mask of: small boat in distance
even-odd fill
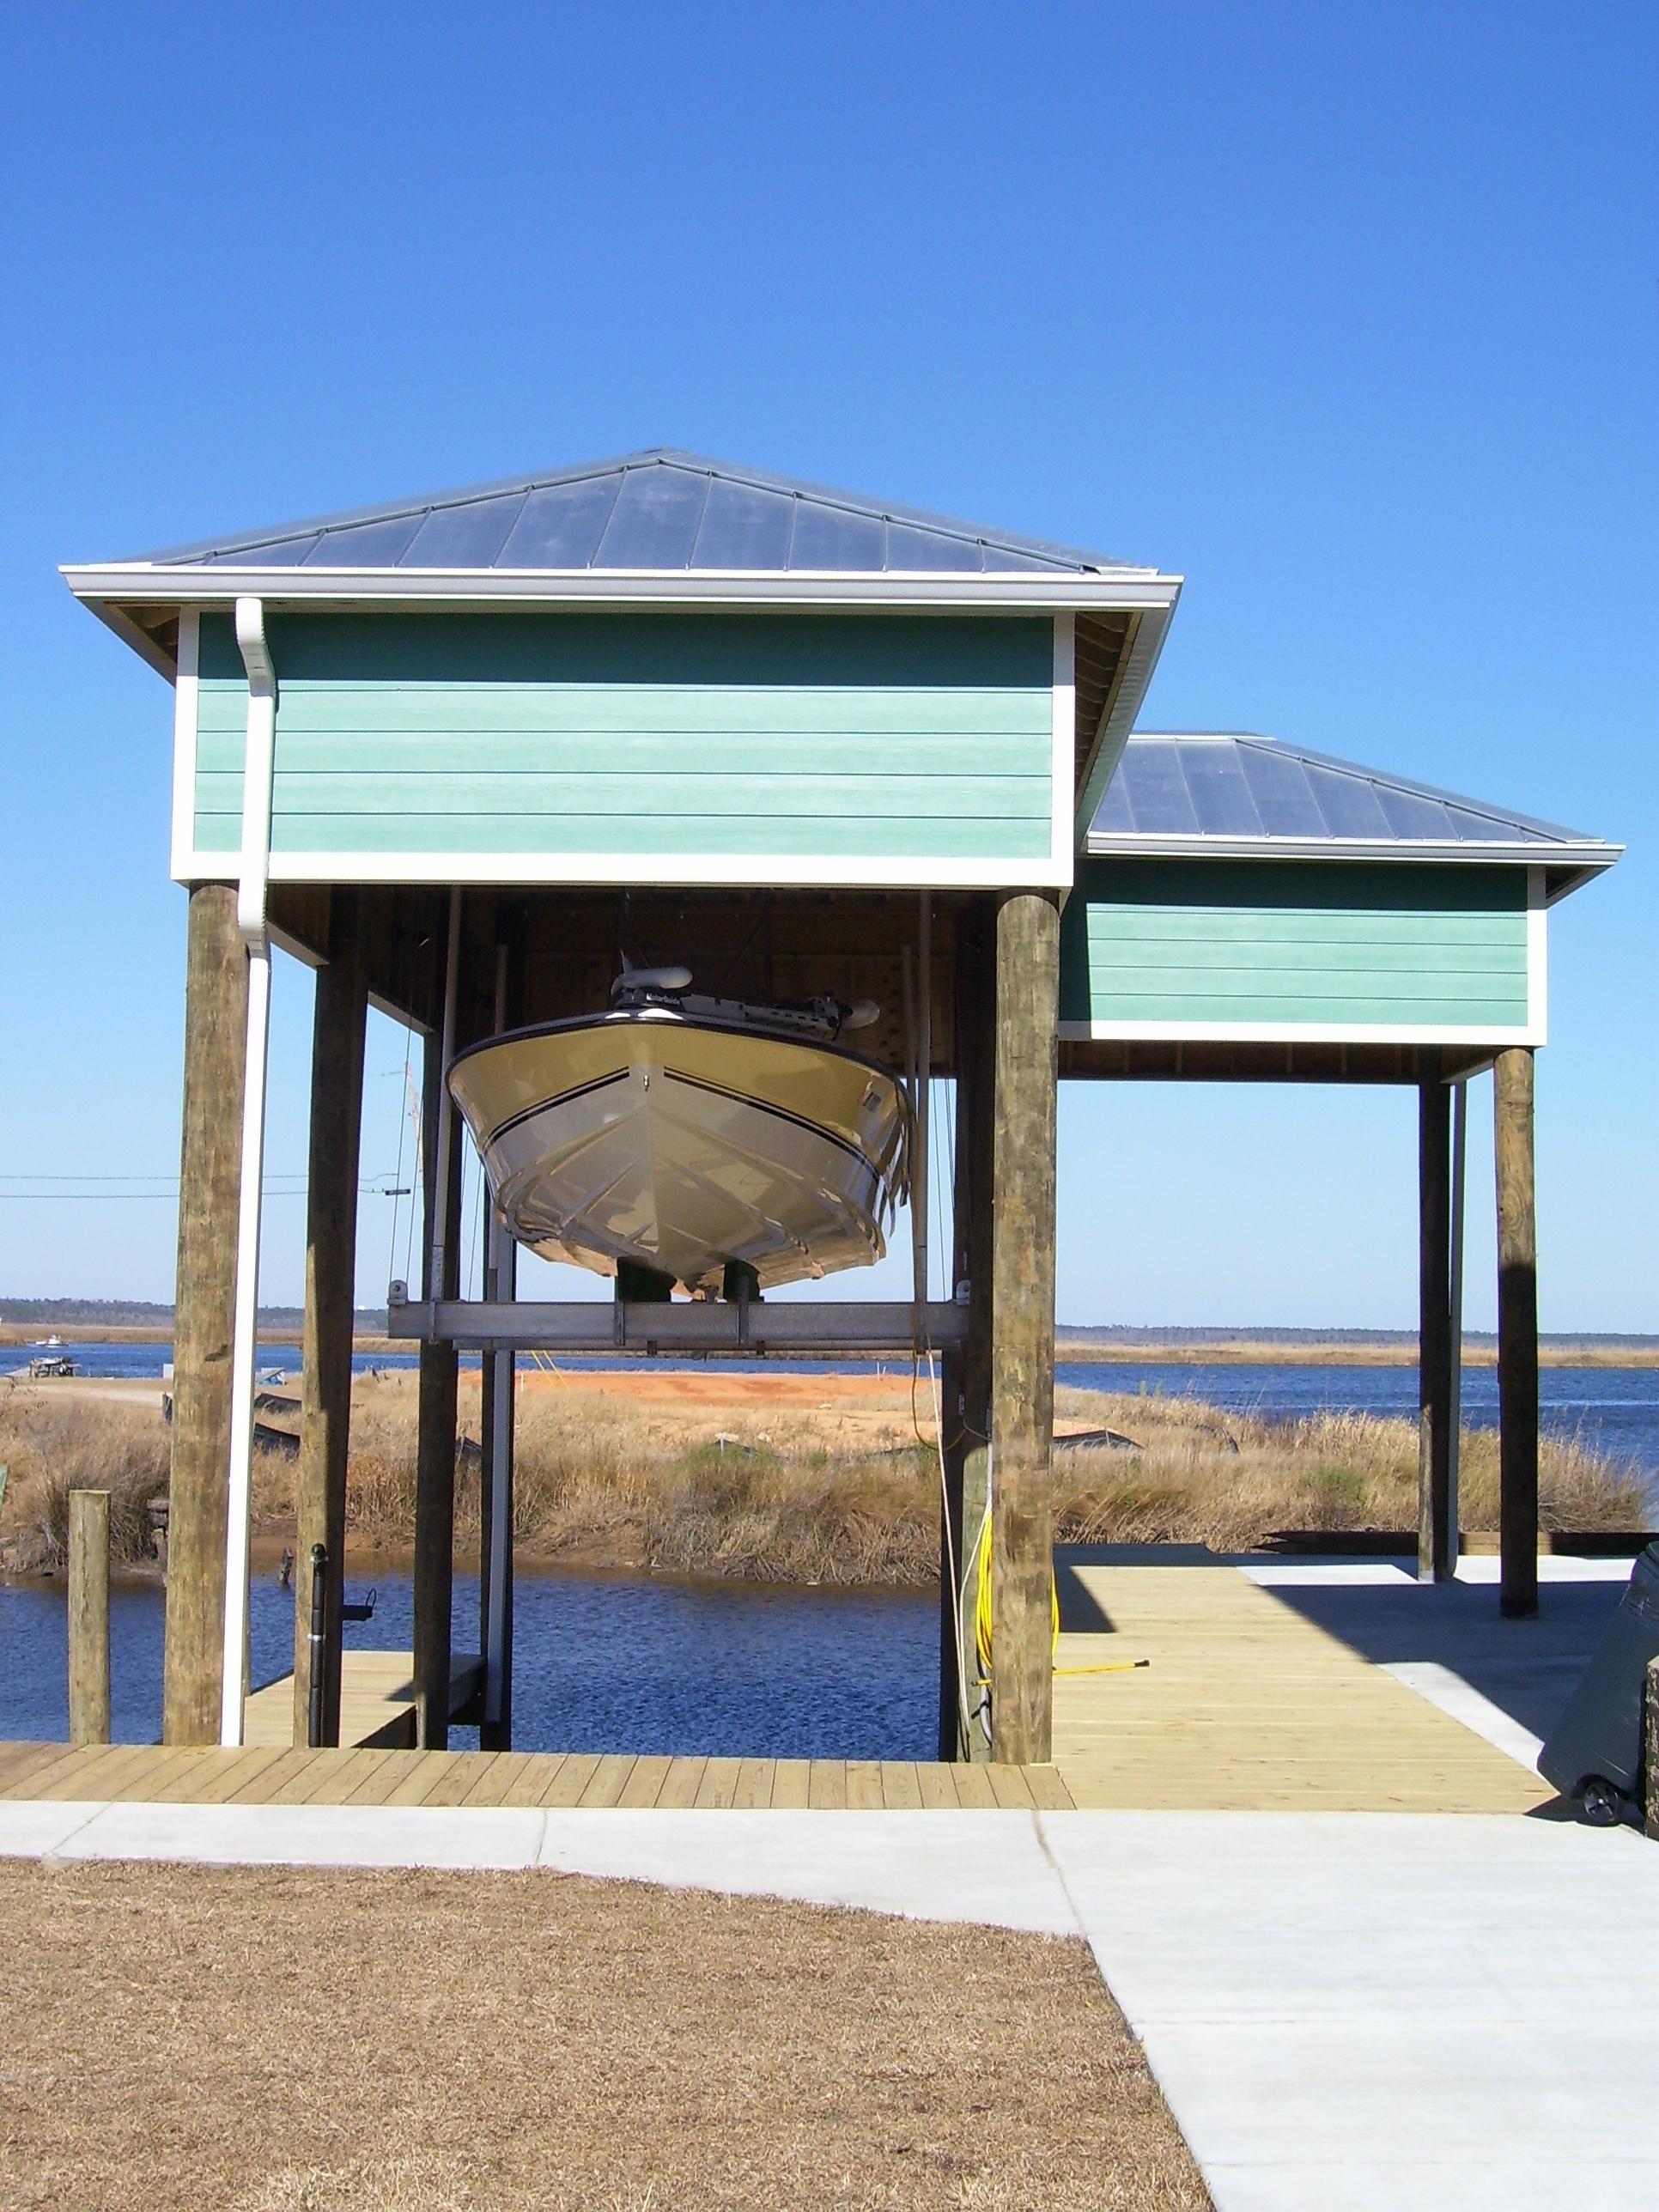
[[[666,1296],[672,1290],[736,1296],[872,1263],[885,1252],[885,1233],[908,1188],[910,1114],[897,1077],[839,1042],[878,1018],[879,1008],[823,996],[798,1006],[692,994],[687,969],[624,969],[606,1012],[507,1032],[459,1053],[448,1071],[449,1089],[478,1146],[497,1212],[513,1237],[540,1255],[622,1276],[627,1294]]]

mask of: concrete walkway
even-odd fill
[[[1503,1816],[1158,1813],[607,1811],[10,1802],[0,1804],[0,1852],[50,1858],[557,1869],[1086,1936],[1224,2212],[1523,2212],[1570,2200],[1577,2212],[1643,2203],[1651,2193],[1659,2060],[1647,1966],[1659,1951],[1659,1850],[1632,1833]]]

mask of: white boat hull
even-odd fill
[[[870,1264],[881,1256],[908,1168],[908,1108],[897,1081],[884,1069],[837,1047],[725,1029],[652,1008],[511,1034],[460,1054],[450,1073],[450,1089],[481,1152],[496,1210],[513,1237],[539,1255],[611,1274],[621,1260],[647,1267],[688,1289],[719,1288],[727,1261],[753,1268],[762,1290]]]

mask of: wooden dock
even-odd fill
[[[0,1797],[261,1803],[870,1809],[1196,1809],[1523,1814],[1552,1798],[1542,1780],[1234,1568],[1197,1556],[1191,1564],[1137,1564],[1075,1550],[1061,1558],[1062,1632],[1056,1662],[1054,1764],[1038,1766],[522,1753],[417,1752],[387,1741],[413,1712],[409,1655],[350,1654],[346,1692],[354,1747],[323,1752],[291,1747],[291,1678],[250,1701],[250,1744],[240,1751],[40,1745],[0,1746]],[[473,1662],[457,1666],[456,1697],[471,1696]],[[1146,1669],[1116,1671],[1143,1657]]]
[[[355,1650],[342,1655],[340,1740],[342,1747],[412,1748],[416,1739],[416,1694],[412,1653]],[[294,1739],[294,1675],[289,1674],[250,1695],[244,1710],[244,1747],[250,1748],[290,1748]],[[464,1714],[479,1689],[482,1671],[477,1657],[458,1656],[451,1662],[451,1719]]]
[[[578,1808],[775,1808],[837,1810],[1072,1809],[1073,1802],[1055,1769],[856,1761],[391,1750],[201,1749],[15,1744],[0,1746],[0,1799],[132,1802]]]
[[[1540,1778],[1237,1570],[1218,1562],[1175,1565],[1106,1564],[1081,1548],[1059,1556],[1062,1633],[1054,1664],[1054,1763],[1080,1808],[1522,1813],[1554,1796]],[[1146,1657],[1144,1671],[1091,1674],[1070,1671]]]

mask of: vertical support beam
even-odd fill
[[[459,1358],[453,1345],[422,1345],[419,1356],[416,1500],[414,1571],[414,1675],[416,1741],[421,1748],[447,1748],[449,1717]],[[458,1290],[461,1188],[460,1122],[447,1098],[444,1072],[454,1047],[460,943],[459,891],[451,896],[441,1027],[427,1036],[423,1056],[423,1152],[431,1167],[428,1189],[426,1291],[428,1297],[454,1297]]]
[[[970,1432],[968,1380],[969,1346],[949,1346],[942,1355],[940,1394],[945,1478],[940,1528],[939,1757],[950,1761],[963,1755],[963,1687],[973,1676],[965,1669],[959,1612],[968,1564],[963,1553],[979,1523],[965,1527],[963,1479],[967,1452],[975,1442],[983,1449],[983,1420],[977,1434]],[[971,1310],[973,1262],[971,1229],[974,1198],[974,1136],[980,1035],[980,941],[975,909],[964,902],[954,916],[952,1052],[954,1079],[953,1209],[949,1288],[953,1299],[967,1298]]]
[[[1464,1273],[1467,1169],[1468,1079],[1461,1078],[1453,1087],[1449,1287],[1450,1335],[1449,1420],[1447,1515],[1454,1572],[1461,1545],[1461,1452],[1462,1396]]]
[[[480,1732],[481,1749],[511,1749],[516,1380],[514,1355],[510,1350],[485,1353],[481,1387],[481,1619],[484,1685]],[[494,1015],[497,1033],[521,1019],[523,960],[520,931],[512,928],[496,945]],[[486,1198],[486,1298],[510,1300],[516,1295],[516,1247]]]
[[[359,943],[357,894],[337,886],[331,897],[330,961],[317,972],[312,1062],[301,1435],[296,1508],[293,1741],[309,1742],[312,1705],[312,1559],[316,1545],[325,1552],[321,1742],[338,1744],[347,1474],[351,1395],[356,1228],[367,994]]]
[[[109,1743],[111,1719],[109,1583],[110,1551],[110,1492],[76,1489],[69,1494],[68,1624],[69,1673],[68,1684],[70,1741],[76,1746]]]
[[[1532,1049],[1516,1046],[1498,1053],[1494,1062],[1495,1147],[1498,1251],[1498,1296],[1500,1449],[1500,1610],[1506,1618],[1528,1617],[1538,1607],[1538,1343],[1534,1161],[1534,1066]]]
[[[193,886],[189,902],[182,1145],[179,1224],[163,1701],[163,1741],[170,1746],[214,1745],[220,1741],[232,1360],[249,962],[232,885],[213,882]]]
[[[1431,1079],[1419,1087],[1419,1521],[1418,1579],[1442,1583],[1455,1571],[1457,1530],[1450,1522],[1451,1399],[1450,1216],[1450,1091],[1443,1082]]]
[[[996,1018],[993,1190],[992,1506],[993,1528],[993,1758],[1001,1762],[1042,1762],[1052,1756],[1052,1529],[1056,1112],[1059,913],[1050,895],[1021,892],[1005,896],[998,907],[995,933]]]

